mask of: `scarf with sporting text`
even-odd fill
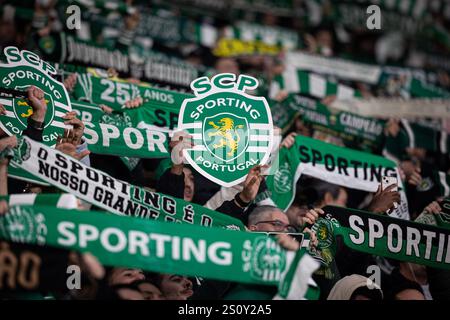
[[[272,174],[267,179],[267,185],[271,193],[271,198],[282,210],[287,210],[295,197],[296,189],[296,183],[302,174],[307,175],[335,184],[369,192],[375,192],[380,184],[382,176],[400,175],[394,162],[385,158],[367,153],[337,146],[304,136],[296,136],[294,144],[289,148],[280,148],[278,156],[278,167],[272,169]],[[398,179],[398,185],[401,196],[401,202],[391,215],[409,220],[408,206],[401,179]]]
[[[299,275],[303,286],[300,290],[304,293],[316,265],[308,259],[304,249],[296,256],[295,252],[288,252],[278,245],[277,240],[265,234],[206,228],[194,225],[161,222],[128,217],[109,215],[99,212],[67,210],[43,206],[15,206],[0,218],[0,238],[15,242],[40,245],[91,253],[104,265],[143,269],[149,271],[178,274],[245,283],[269,285],[279,285],[281,279],[282,287],[281,293],[283,297],[288,297],[293,287],[289,282],[297,272],[304,273]],[[298,263],[305,266],[305,270],[297,270]]]
[[[450,270],[450,230],[447,225],[446,228],[398,219],[380,214],[375,214],[363,211],[340,207],[328,206],[322,209],[325,211],[325,219],[332,222],[334,238],[337,236],[341,236],[345,245],[352,249],[374,255],[402,261],[415,263],[432,267]]]
[[[175,221],[181,223],[196,224],[206,226],[213,226],[231,229],[243,230],[244,226],[239,220],[208,209],[202,206],[162,194],[149,191],[114,178],[99,170],[91,168],[68,156],[54,149],[48,147],[27,137],[20,138],[20,140],[11,163],[48,183],[57,187],[83,200],[115,214],[165,221]]]
[[[280,90],[284,90],[290,93],[298,93],[311,96],[315,98],[324,98],[332,95],[336,96],[336,100],[346,100],[361,97],[361,92],[350,87],[334,81],[329,81],[323,76],[298,69],[294,67],[287,67],[281,75],[275,77],[273,82],[271,83],[269,95],[273,100]]]

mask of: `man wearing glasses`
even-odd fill
[[[268,235],[276,235],[278,242],[284,249],[295,251],[299,249],[303,239],[303,234],[294,226],[290,225],[287,215],[278,208],[273,206],[265,205],[255,207],[249,215],[247,226],[249,231],[254,232],[266,233]],[[225,297],[225,299],[238,300],[244,300],[248,299],[257,300],[263,300],[272,299],[277,292],[277,288],[263,285],[236,284],[234,287],[232,287]],[[301,225],[313,224],[323,212],[321,209],[310,209],[302,219]],[[317,246],[317,240],[314,233],[306,228],[301,232],[307,232],[311,234],[309,246]]]
[[[266,205],[255,207],[248,217],[248,223],[247,225],[250,232],[264,232],[270,234],[276,234],[280,244],[288,250],[297,250],[302,242],[295,241],[295,239],[302,240],[302,235],[296,226],[289,224],[288,216],[277,207]],[[321,214],[325,213],[320,209],[310,209],[302,219],[302,225],[313,225],[318,218],[320,213]],[[306,232],[310,234],[311,240],[311,244],[314,245],[317,241],[314,233],[310,229],[306,228],[301,232]]]

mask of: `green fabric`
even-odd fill
[[[12,194],[5,196],[0,196],[0,200],[7,200],[9,206],[14,205],[41,205],[52,206],[60,208],[74,209],[77,208],[77,201],[76,197],[70,194],[53,194],[47,193],[43,194],[27,193],[28,194],[22,193],[24,194]]]
[[[101,263],[107,266],[118,266],[132,268],[139,268],[149,271],[169,273],[254,284],[277,285],[281,274],[289,266],[286,261],[287,252],[273,240],[265,235],[247,232],[223,230],[183,224],[158,222],[131,217],[114,216],[92,211],[66,210],[43,206],[16,206],[11,208],[7,214],[0,217],[0,237],[15,242],[43,245],[91,253],[97,257]]]
[[[278,158],[279,166],[274,173],[267,178],[267,184],[272,193],[271,199],[282,209],[286,210],[293,200],[296,192],[295,187],[298,180],[302,174],[304,174],[336,184],[370,192],[376,191],[383,175],[388,176],[394,173],[399,177],[398,171],[394,162],[382,157],[354,150],[333,145],[304,136],[296,136],[294,145],[290,149],[280,148]]]
[[[226,215],[208,209],[202,206],[162,194],[148,191],[143,188],[135,186],[114,178],[99,170],[93,169],[62,153],[24,136],[15,150],[16,156],[11,160],[12,164],[81,199],[117,215],[125,215],[164,221],[175,221],[181,223],[195,224],[209,226],[216,226],[231,229],[243,230],[244,226],[241,221]]]
[[[96,124],[85,122],[84,140],[89,144],[89,150],[98,154],[106,154],[118,156],[122,156],[144,158],[152,158],[165,157],[169,156],[169,150],[168,143],[169,139],[167,133],[153,130],[144,130],[131,127],[127,127],[103,123]]]
[[[149,105],[161,107],[170,108],[177,111],[185,98],[193,97],[192,95],[166,90],[154,88],[147,84],[138,85],[130,83],[120,79],[109,79],[100,77],[97,73],[92,72],[88,72],[83,74],[78,74],[78,80],[74,90],[73,94],[76,99],[82,99],[98,105],[104,104],[112,108],[116,111],[126,111],[121,107],[128,101],[139,96],[148,101]]]
[[[299,69],[293,68],[287,68],[282,74],[275,77],[271,85],[271,97],[272,99],[279,90],[285,90],[290,93],[299,93],[305,95],[310,95],[316,98],[323,98],[334,94],[338,100],[343,99],[348,99],[357,97],[361,97],[361,92],[350,87],[333,81],[328,81],[325,77]]]
[[[341,138],[347,146],[365,150],[381,149],[382,144],[384,137],[383,130],[385,121],[374,118],[364,117],[348,112],[333,109],[323,104],[316,100],[296,94],[290,94],[287,98],[280,103],[271,103],[271,107],[274,123],[283,130],[283,132],[287,131],[297,116],[307,125],[309,125],[314,129]]]
[[[328,206],[322,209],[326,212],[325,218],[330,219],[335,218],[338,222],[340,227],[336,228],[335,236],[341,236],[345,245],[352,249],[371,254],[402,261],[409,262],[442,269],[450,270],[450,229],[436,227],[400,219],[391,218],[385,215],[375,214],[353,209],[338,207]]]

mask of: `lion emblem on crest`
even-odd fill
[[[245,125],[234,125],[234,120],[228,117],[224,117],[217,121],[218,125],[213,122],[215,121],[209,121],[208,124],[218,131],[214,132],[208,132],[208,137],[218,136],[222,137],[218,143],[213,145],[213,149],[228,147],[229,151],[227,154],[229,156],[233,156],[236,151],[237,151],[240,140],[241,139],[237,129],[243,129]]]

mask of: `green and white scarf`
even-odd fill
[[[417,98],[413,99],[395,98],[370,98],[368,99],[354,99],[336,100],[331,103],[331,107],[344,111],[350,112],[367,117],[376,117],[387,118],[391,117],[402,118],[414,118],[418,117],[441,118],[447,117],[450,112],[450,99],[434,98]]]
[[[11,194],[7,196],[0,196],[0,200],[5,200],[8,202],[8,206],[23,205],[38,205],[53,206],[58,208],[71,209],[76,209],[78,206],[77,200],[75,196],[71,194],[63,193],[65,194],[41,194],[29,193],[27,194]]]
[[[424,122],[414,123],[402,118],[400,122],[400,132],[394,137],[390,135],[386,136],[386,140],[384,154],[389,157],[398,162],[403,159],[403,156],[406,155],[406,148],[423,148],[429,151],[443,154],[447,154],[450,147],[450,138],[448,133],[442,130],[436,130],[436,127],[431,127],[432,123],[428,124]]]
[[[379,5],[382,10],[393,12],[397,12],[407,16],[411,16],[415,18],[420,18],[424,17],[427,13],[435,4],[431,5],[432,1],[420,0],[404,0],[400,1],[384,0],[360,0],[357,2],[367,5]]]
[[[440,196],[449,197],[450,195],[450,174],[440,171],[435,170],[437,171],[433,171],[432,176],[432,180],[437,184],[439,188],[439,192]]]
[[[383,140],[383,133],[384,121],[373,118],[364,117],[351,113],[332,109],[314,99],[295,94],[291,94],[281,103],[275,102],[271,104],[272,113],[274,124],[281,128],[285,133],[289,128],[298,115],[304,123],[319,131],[339,137],[344,141],[346,145],[370,150],[381,149],[381,145]]]
[[[275,172],[267,178],[267,185],[272,194],[271,199],[283,210],[287,210],[295,197],[296,184],[302,173],[338,185],[375,193],[381,181],[382,176],[388,176],[395,174],[400,177],[396,164],[392,161],[382,157],[363,152],[341,147],[303,136],[297,136],[294,144],[290,149],[280,148],[278,158],[279,168],[274,168]],[[406,196],[402,190],[402,181],[398,179],[401,196],[401,202],[398,207],[392,214],[403,219],[409,219],[408,206]]]
[[[345,27],[360,30],[362,26],[366,26],[368,15],[366,11],[367,5],[351,2],[337,2],[339,3],[334,3],[331,10],[332,14],[331,18]],[[425,25],[425,21],[423,19],[419,19],[393,11],[382,10],[382,26],[383,30],[398,31],[408,34],[416,34],[424,29]]]
[[[291,267],[282,274],[279,286],[278,294],[272,299],[277,300],[319,300],[320,290],[319,288],[312,278],[312,274],[318,269],[320,264],[308,254],[306,249],[302,248],[296,252],[294,259],[290,264]]]
[[[379,214],[374,214],[358,210],[339,207],[328,206],[324,208],[326,219],[334,219],[335,223],[337,222],[339,227],[335,229],[335,236],[342,236],[344,244],[349,248],[366,253],[402,261],[415,263],[432,267],[450,270],[450,230],[447,228],[441,228],[424,224],[394,218]]]
[[[295,252],[287,252],[279,246],[275,240],[265,235],[247,232],[223,230],[192,225],[160,222],[129,217],[113,216],[98,212],[66,210],[42,206],[17,206],[11,208],[7,214],[0,217],[0,238],[16,242],[42,245],[92,253],[103,265],[133,268],[139,268],[149,271],[178,274],[254,284],[278,285],[284,271],[288,269]]]
[[[94,69],[88,69],[88,72],[84,74],[78,74],[78,80],[74,90],[73,94],[76,99],[86,101],[95,104],[104,104],[112,108],[116,111],[122,111],[127,110],[122,108],[127,102],[134,98],[141,97],[147,102],[153,105],[168,107],[179,110],[184,99],[192,97],[192,95],[173,91],[154,88],[147,84],[136,85],[120,79],[110,79],[101,77]]]
[[[436,226],[447,229],[450,229],[450,198],[449,198],[444,199],[440,204],[441,208],[441,212],[438,214],[433,214],[425,211],[420,214],[415,220],[415,222]]]
[[[361,97],[361,93],[351,87],[327,80],[327,79],[322,76],[291,67],[287,67],[281,76],[276,76],[271,84],[269,96],[273,99],[280,90],[285,90],[290,93],[298,93],[312,96],[316,98],[323,98],[334,94],[338,100],[342,100],[351,99],[357,97]]]
[[[198,22],[185,16],[176,15],[168,15],[167,9],[162,12],[153,6],[152,8],[138,8],[140,15],[139,23],[135,29],[124,31],[130,33],[129,41],[136,45],[142,41],[148,50],[151,46],[151,42],[145,45],[145,42],[151,40],[156,41],[170,45],[174,43],[181,44],[187,42],[198,44],[209,48],[213,47],[217,39],[219,30],[211,24]],[[125,26],[122,15],[111,15],[99,14],[95,12],[84,12],[83,21],[87,30],[82,36],[86,40],[92,40],[99,36],[110,39],[106,40],[114,44],[123,33]]]
[[[148,191],[143,188],[135,186],[114,178],[103,172],[89,167],[70,157],[58,151],[32,140],[24,136],[15,150],[15,156],[10,162],[14,165],[69,193],[74,195],[78,198],[97,206],[114,214],[139,217],[143,218],[209,226],[215,226],[232,229],[244,229],[243,225],[239,220],[208,209],[204,207],[162,194]]]
[[[8,177],[9,177],[23,181],[30,183],[35,184],[42,186],[50,186],[50,184],[28,172],[25,171],[15,166],[10,163],[8,167]]]
[[[336,57],[327,57],[309,54],[302,52],[287,52],[285,56],[285,64],[290,68],[335,77],[343,80],[363,82],[368,84],[381,86],[382,87],[387,85],[388,80],[394,77],[398,79],[399,77],[406,78],[404,82],[404,89],[408,92],[411,97],[436,98],[446,98],[450,97],[450,92],[429,83],[436,74],[431,74],[425,70],[419,69],[396,67],[387,66],[381,67],[374,64],[366,64]]]
[[[71,99],[72,110],[75,111],[78,118],[79,119],[84,122],[97,123],[101,122],[103,115],[105,114],[101,107],[97,104],[87,102],[73,99]]]
[[[285,65],[300,70],[333,76],[343,80],[358,81],[371,84],[377,84],[381,75],[382,69],[377,65],[365,64],[353,61],[334,57],[332,58],[316,55],[309,54],[299,51],[292,52],[287,52],[285,56]]]
[[[406,83],[406,88],[411,95],[411,96],[421,98],[443,98],[450,99],[450,92],[443,89],[437,86],[421,81],[417,78],[413,78]]]

